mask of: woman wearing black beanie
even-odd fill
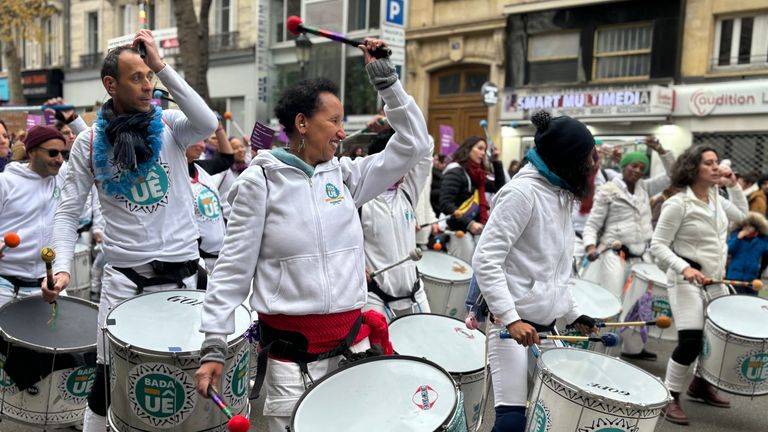
[[[547,112],[539,112],[531,118],[537,129],[535,139],[536,147],[528,152],[526,158],[530,163],[521,168],[517,175],[497,193],[494,208],[480,238],[474,255],[473,266],[480,289],[496,321],[487,334],[497,334],[505,328],[514,340],[489,337],[489,359],[492,375],[496,416],[494,432],[522,432],[525,427],[525,407],[528,394],[527,385],[528,357],[526,347],[539,342],[538,332],[552,331],[556,318],[565,317],[567,323],[574,323],[579,331],[588,334],[596,330],[593,319],[581,314],[573,300],[568,282],[571,274],[571,263],[575,237],[571,219],[571,207],[574,200],[584,198],[590,191],[589,175],[596,161],[593,136],[581,122],[568,117],[551,118]]]

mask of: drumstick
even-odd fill
[[[171,98],[169,93],[164,91],[160,89],[155,89],[153,93],[153,97],[156,99],[163,99],[170,102],[175,103],[176,103],[174,99]]]
[[[619,342],[620,338],[615,333],[608,333],[599,337],[583,336],[573,336],[555,335],[539,334],[539,339],[559,340],[567,342],[581,342],[586,341],[603,343],[607,347],[616,346]],[[512,339],[511,335],[503,329],[500,333],[500,338],[505,339]]]
[[[245,138],[249,138],[248,137],[237,122],[233,117],[232,113],[227,111],[223,115],[224,118],[230,121],[241,136]]]
[[[302,19],[299,17],[294,15],[287,18],[286,23],[286,27],[291,34],[298,35],[301,33],[308,33],[320,36],[355,47],[360,45],[364,45],[364,41],[361,41],[349,39],[338,33],[322,29],[315,28],[304,25]],[[391,54],[391,49],[384,47],[379,47],[370,53],[375,58],[379,59],[389,57]]]
[[[230,408],[226,405],[221,396],[210,384],[207,389],[207,394],[222,412],[226,415],[229,420],[227,424],[227,429],[231,432],[247,432],[250,428],[250,423],[248,419],[241,415],[233,415]]]
[[[45,264],[46,270],[46,281],[48,290],[53,291],[54,287],[52,264],[56,256],[54,249],[50,247],[44,247],[41,251],[40,255]],[[50,302],[52,309],[50,318],[47,323],[50,325],[55,325],[57,314],[57,303],[55,299],[54,301]]]
[[[139,29],[141,30],[146,29],[146,25],[147,17],[145,1],[141,0],[138,5],[139,9],[138,14],[139,20]],[[139,42],[136,47],[136,49],[143,60],[146,56],[146,48],[142,42]]]
[[[446,234],[452,234],[456,236],[456,237],[460,239],[464,237],[466,232],[458,230],[460,231],[457,231],[447,230],[443,232]]]
[[[7,248],[14,248],[19,246],[21,240],[19,235],[14,232],[9,232],[4,235],[3,240],[4,245],[0,247],[0,254],[4,253]]]
[[[385,267],[381,269],[373,271],[368,275],[372,278],[378,275],[383,272],[387,271],[410,260],[414,261],[418,261],[422,258],[423,254],[420,248],[414,248],[409,254],[409,255],[396,262]]]
[[[354,132],[346,136],[341,142],[344,143],[359,135],[366,133],[370,131],[370,130],[367,126]],[[386,118],[379,118],[376,122],[382,126],[383,126],[387,124],[387,122]]]
[[[424,228],[433,224],[450,219],[451,217],[460,218],[462,213],[457,210],[453,214],[453,215],[444,216],[433,221],[428,223],[421,224],[419,228]]]
[[[8,106],[0,107],[0,112],[6,112],[29,111],[43,111],[47,110],[64,111],[73,110],[76,108],[72,105],[43,105],[39,106]]]
[[[655,326],[659,328],[664,329],[669,328],[672,324],[672,318],[665,316],[659,316],[656,320],[650,321],[641,321],[619,322],[600,322],[596,323],[596,327],[616,327],[639,326]]]
[[[606,247],[599,251],[597,251],[590,255],[590,257],[592,257],[596,259],[601,255],[606,252],[611,250],[617,252],[621,250],[622,246],[622,245],[621,241],[617,240],[612,243],[610,248]]]
[[[760,291],[763,287],[763,283],[760,279],[756,279],[750,282],[733,280],[721,279],[717,279],[705,278],[703,284],[704,286],[714,284],[724,284],[731,285],[735,287],[741,287],[752,288],[755,292]]]

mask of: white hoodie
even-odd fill
[[[45,266],[40,257],[40,252],[43,247],[51,245],[54,215],[61,198],[61,188],[64,182],[65,169],[60,169],[58,176],[42,177],[31,170],[26,163],[12,163],[7,165],[4,172],[0,173],[0,235],[15,231],[22,241],[17,248],[7,248],[4,253],[5,257],[0,260],[0,274],[28,278],[39,278],[45,276]]]
[[[477,244],[473,260],[473,268],[481,291],[491,311],[505,326],[522,319],[546,326],[563,315],[569,324],[580,316],[568,283],[572,269],[572,255],[575,234],[572,228],[571,209],[574,199],[571,193],[550,184],[532,164],[526,164],[510,183],[506,184],[496,195],[494,208]]]
[[[228,196],[232,208],[223,247],[209,282],[203,309],[201,331],[206,333],[206,338],[220,339],[234,331],[234,309],[245,301],[251,289],[249,283],[253,278],[250,305],[256,313],[293,315],[326,314],[361,309],[367,300],[367,287],[364,269],[363,237],[357,208],[382,193],[429,154],[428,137],[423,115],[413,99],[405,93],[400,83],[396,83],[381,92],[388,120],[396,132],[381,153],[362,158],[335,158],[317,165],[311,178],[303,171],[280,161],[270,152],[260,152],[250,165],[237,179]]]

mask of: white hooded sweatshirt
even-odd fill
[[[473,260],[473,268],[481,291],[492,313],[505,326],[522,319],[546,326],[563,315],[570,324],[580,316],[568,282],[572,269],[572,255],[575,234],[572,228],[571,211],[574,199],[572,194],[549,183],[532,164],[526,164],[512,181],[504,186],[496,195],[494,208],[477,244]]]
[[[45,266],[40,257],[41,248],[51,246],[54,215],[61,199],[61,190],[66,169],[60,169],[59,174],[55,176],[42,177],[31,170],[26,163],[12,163],[7,165],[5,171],[0,174],[0,236],[15,231],[22,240],[17,248],[7,248],[4,253],[5,257],[0,260],[0,274],[28,278],[42,278],[45,274]]]

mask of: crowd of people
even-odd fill
[[[327,79],[303,80],[284,89],[274,111],[289,141],[285,147],[251,152],[245,137],[228,137],[218,117],[160,55],[150,31],[138,31],[132,45],[112,49],[104,60],[100,76],[108,98],[90,127],[73,110],[57,111],[55,126],[33,126],[21,139],[0,125],[0,193],[0,233],[16,232],[23,240],[19,246],[0,253],[0,305],[20,296],[40,295],[51,303],[70,286],[76,242],[98,245],[92,273],[94,299],[99,302],[98,329],[114,306],[143,292],[185,288],[206,290],[199,329],[205,334],[195,383],[202,396],[220,385],[236,308],[245,303],[258,315],[260,346],[253,395],[265,393],[264,415],[272,432],[284,431],[296,405],[311,383],[332,372],[348,354],[389,355],[396,351],[387,338],[387,323],[402,313],[430,313],[430,306],[417,265],[412,260],[383,273],[373,272],[420,248],[446,243],[446,252],[473,267],[476,285],[491,315],[488,355],[496,415],[494,431],[523,431],[528,398],[528,349],[561,318],[584,334],[598,333],[595,319],[582,313],[569,288],[569,279],[581,275],[620,298],[634,263],[654,263],[665,270],[670,285],[669,298],[680,340],[667,364],[665,383],[673,398],[665,412],[667,420],[684,424],[689,421],[680,400],[689,367],[701,353],[705,302],[700,292],[706,278],[748,281],[759,278],[768,260],[768,224],[765,219],[768,180],[751,173],[739,177],[721,163],[715,148],[692,146],[677,157],[652,136],[644,140],[648,151],[621,153],[617,171],[600,167],[599,143],[579,120],[538,112],[531,118],[536,138],[522,161],[503,166],[497,149],[487,137],[467,136],[452,155],[437,155],[420,108],[404,89],[390,61],[372,56],[385,42],[369,38],[360,47],[368,76],[385,107],[368,125],[375,135],[368,146],[352,147],[343,158],[335,156],[346,137],[343,108],[336,85]],[[110,380],[109,352],[98,331],[96,375],[83,422],[87,432],[106,430]],[[686,393],[711,405],[728,408],[729,402],[709,383],[695,376]],[[621,351],[625,359],[657,360],[640,338],[626,337]],[[150,104],[156,80],[166,86],[179,108],[164,110]],[[39,253],[48,244],[57,252],[50,282]],[[651,152],[657,154],[664,170],[649,178]],[[11,157],[11,137],[23,144],[23,157]],[[711,298],[728,294],[725,286],[708,285]],[[509,340],[490,336],[506,330]],[[577,273],[583,256],[588,265]]]

